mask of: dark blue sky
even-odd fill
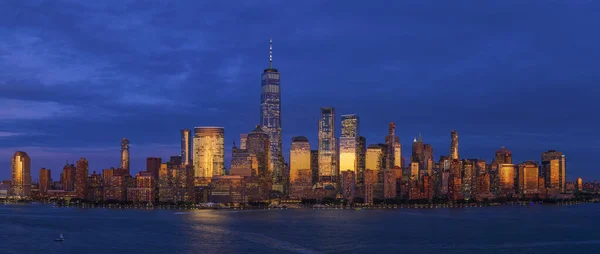
[[[51,168],[56,179],[65,162],[87,156],[92,171],[118,165],[121,137],[130,138],[133,171],[144,170],[146,156],[160,156],[165,159],[179,152],[179,129],[197,126],[224,126],[226,134],[226,161],[230,156],[232,143],[239,140],[239,134],[249,132],[259,120],[260,74],[268,65],[268,40],[272,35],[274,43],[274,66],[281,71],[284,151],[288,158],[291,137],[306,135],[315,149],[319,107],[332,105],[337,111],[337,136],[341,114],[354,113],[361,117],[361,132],[369,144],[383,141],[389,121],[396,122],[405,157],[409,155],[413,137],[422,131],[424,141],[433,145],[435,158],[448,153],[450,129],[459,130],[461,157],[491,160],[495,150],[503,146],[512,150],[516,161],[539,160],[541,152],[550,149],[562,150],[567,155],[569,180],[579,176],[587,180],[599,179],[597,156],[600,152],[599,120],[600,64],[599,3],[594,1],[381,1],[368,4],[364,1],[129,1],[34,1],[9,0],[0,2],[0,179],[10,178],[10,158],[16,150],[24,150],[32,157],[32,173],[37,179],[40,166]]]

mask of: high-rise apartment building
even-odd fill
[[[31,197],[31,175],[30,171],[31,163],[30,157],[25,152],[21,151],[16,151],[12,158],[12,170],[11,193],[12,196],[18,199],[25,199]]]
[[[312,177],[312,183],[314,184],[318,181],[319,175],[319,161],[318,150],[311,150],[310,156],[311,160],[311,165],[310,165]]]
[[[68,164],[68,162],[66,162],[66,164],[63,168],[63,170],[61,176],[61,183],[64,191],[69,191],[67,192],[75,191],[76,170],[76,168],[74,164]]]
[[[76,197],[80,199],[86,199],[87,197],[87,191],[88,187],[87,183],[89,171],[89,164],[87,159],[82,157],[76,162],[75,177],[75,187]]]
[[[358,158],[359,133],[359,117],[353,114],[348,115],[342,115],[342,131],[340,139],[340,160],[339,158],[340,171],[350,171],[354,172],[355,177],[357,173],[358,163]]]
[[[334,108],[325,107],[327,108],[321,108],[321,117],[319,121],[318,138],[319,169],[319,181],[328,182],[337,182],[338,170],[338,158],[337,154],[338,150],[336,145],[335,130],[335,112]]]
[[[311,148],[309,142],[307,138],[302,136],[292,138],[292,142],[290,150],[290,183],[297,181],[299,177],[299,170],[306,170],[306,172],[310,172],[311,168]]]
[[[224,127],[194,127],[194,139],[193,143],[194,149],[193,163],[194,171],[194,176],[200,178],[211,178],[214,176],[224,175]]]
[[[130,172],[130,156],[129,145],[130,143],[128,139],[127,138],[123,138],[121,142],[121,159],[120,168],[124,169],[127,173],[128,175]]]
[[[357,175],[356,173],[357,181],[357,185],[361,185],[363,183],[364,173],[363,175],[365,168],[366,170],[366,153],[367,151],[366,138],[362,136],[360,136],[358,140],[358,144],[357,147],[358,151],[357,166]]]
[[[270,168],[269,170],[273,172],[274,179],[276,183],[281,184],[283,173],[282,138],[281,103],[280,78],[280,74],[277,69],[273,68],[272,61],[272,39],[270,42],[270,52],[269,57],[270,67],[264,70],[261,76],[261,101],[260,122],[263,129],[269,136],[270,146],[270,150],[269,154],[270,158]]]
[[[388,134],[385,139],[387,151],[386,149],[386,163],[385,169],[386,171],[390,171],[396,164],[396,144],[397,140],[396,131],[396,126],[394,122],[390,122],[388,126]]]
[[[182,164],[185,166],[190,165],[192,162],[192,158],[191,160],[192,154],[191,152],[192,148],[192,137],[191,132],[189,129],[185,128],[180,131],[181,136],[181,140],[180,147],[181,151],[180,153],[182,160]],[[160,168],[160,161],[156,170],[156,173],[153,173],[153,177],[158,178],[158,168]]]
[[[511,195],[515,193],[515,188],[514,190],[515,184],[515,168],[514,164],[500,164],[499,167],[499,182],[500,192],[506,195]]]

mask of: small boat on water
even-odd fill
[[[62,233],[61,233],[59,237],[60,238],[58,238],[53,241],[57,242],[61,242],[65,240]]]

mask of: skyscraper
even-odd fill
[[[501,147],[501,149],[496,151],[495,154],[495,161],[499,164],[512,164],[512,152],[504,147]]]
[[[357,146],[358,151],[357,168],[357,185],[361,185],[363,183],[364,177],[364,172],[366,168],[366,155],[367,149],[366,142],[366,138],[362,136],[360,136],[358,140],[359,141]]]
[[[425,146],[422,140],[422,137],[420,133],[418,136],[419,137],[414,139],[412,149],[411,162],[418,162],[419,164],[419,169],[421,170],[425,168]]]
[[[120,168],[124,169],[129,175],[130,165],[130,156],[129,145],[130,143],[128,139],[127,138],[123,138],[121,142],[121,159]]]
[[[158,179],[160,166],[162,163],[162,159],[158,157],[148,157],[146,160],[146,171],[150,173],[152,177],[154,177],[155,180]],[[184,151],[182,150],[182,158],[184,158],[186,157],[183,157],[184,153],[183,154]],[[182,143],[183,145],[183,141],[182,139]]]
[[[182,164],[185,166],[190,165],[191,161],[191,150],[192,142],[191,132],[189,129],[185,128],[185,129],[181,130],[181,152],[180,154],[182,158]],[[154,175],[156,180],[158,176],[158,168],[160,168],[160,161],[157,168],[156,173],[157,174],[152,174]]]
[[[395,162],[396,153],[395,148],[396,150],[396,126],[394,122],[390,122],[388,126],[388,136],[386,137],[387,153],[386,158],[387,156],[386,167],[386,171],[388,171],[393,168],[396,161]]]
[[[550,150],[542,153],[542,175],[545,179],[545,184],[546,188],[557,190],[561,192],[565,192],[566,178],[566,157],[562,152],[554,150]]]
[[[385,155],[386,149],[385,145],[381,144],[372,144],[367,147],[366,156],[366,169],[368,170],[381,171],[384,169],[385,165]]]
[[[450,160],[458,160],[459,158],[459,150],[458,137],[458,133],[456,130],[452,130],[451,133],[451,143],[450,150],[449,154]]]
[[[257,162],[257,167],[258,175],[262,177],[266,177],[266,176],[274,178],[273,169],[270,165],[271,165],[270,156],[271,149],[270,142],[270,137],[259,124],[258,126],[249,133],[248,134],[246,144],[246,149],[249,153],[255,155]]]
[[[50,188],[50,187],[52,184],[51,171],[50,169],[42,168],[40,169],[39,178],[39,189],[41,194],[45,195]]]
[[[518,187],[519,193],[523,194],[527,194],[538,193],[539,172],[539,165],[534,161],[528,161],[523,163],[518,166]]]
[[[83,157],[76,162],[75,181],[75,187],[76,197],[80,199],[86,199],[87,197],[87,187],[88,189],[87,183],[89,171],[89,164],[87,159]]]
[[[281,183],[283,174],[282,137],[281,108],[280,74],[277,69],[273,68],[272,61],[272,40],[270,40],[270,49],[269,60],[270,64],[269,68],[265,69],[261,77],[261,101],[260,122],[265,132],[269,135],[270,147],[270,171],[273,171],[274,177],[276,183]]]
[[[359,128],[359,117],[353,114],[347,115],[342,115],[342,131],[340,139],[340,160],[339,158],[340,171],[350,171],[354,172],[353,176],[357,175],[358,160]]]
[[[20,199],[25,199],[30,197],[31,193],[31,178],[30,167],[31,163],[30,158],[26,153],[21,151],[17,151],[12,158],[12,170],[11,193],[15,198]]]
[[[312,183],[314,184],[318,181],[319,175],[319,161],[318,150],[311,150],[311,154],[310,152],[311,158],[311,165],[310,165],[312,176]]]
[[[321,109],[321,117],[319,121],[318,138],[319,168],[319,181],[330,182],[337,182],[338,171],[337,152],[335,133],[335,112],[334,108],[326,107]]]
[[[224,127],[194,127],[194,139],[193,143],[194,149],[193,164],[195,177],[204,178],[209,178],[216,176],[224,175]]]
[[[76,168],[74,164],[69,164],[67,160],[66,163],[64,167],[63,166],[63,171],[61,175],[61,183],[64,191],[75,191],[76,172]]]
[[[311,172],[311,149],[310,144],[307,138],[302,136],[292,138],[292,142],[290,150],[290,183],[294,182],[298,179],[300,170],[304,170],[307,172]]]
[[[248,149],[246,148],[247,138],[248,134],[240,134],[240,144],[239,149]]]

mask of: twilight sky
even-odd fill
[[[18,149],[27,152],[32,159],[32,177],[37,180],[40,167],[51,168],[56,180],[64,163],[86,157],[92,171],[119,165],[120,138],[127,137],[131,141],[132,171],[145,170],[145,157],[160,156],[165,160],[179,153],[179,129],[197,126],[224,126],[226,135],[226,165],[230,159],[232,142],[239,143],[239,134],[249,132],[259,122],[260,74],[268,65],[268,40],[272,35],[274,43],[274,65],[281,73],[284,156],[288,157],[292,136],[305,135],[316,150],[319,107],[334,106],[337,112],[336,133],[339,137],[340,114],[355,113],[361,117],[360,131],[369,144],[383,142],[388,122],[395,121],[405,157],[409,156],[412,139],[421,131],[425,143],[433,144],[435,158],[448,153],[450,130],[460,131],[460,157],[491,160],[496,149],[505,146],[513,151],[515,161],[540,160],[541,151],[552,149],[566,152],[569,180],[581,176],[586,181],[600,178],[595,160],[600,152],[599,120],[600,67],[599,2],[579,0],[563,1],[378,1],[375,5],[361,1],[86,1],[80,0],[50,1],[0,0],[0,179],[10,179],[10,158]]]

